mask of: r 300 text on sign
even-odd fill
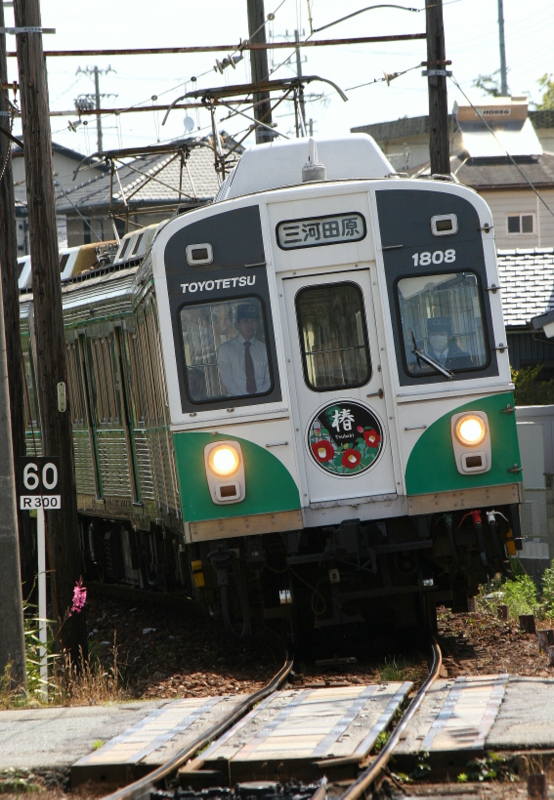
[[[27,510],[42,508],[50,510],[61,508],[61,497],[58,493],[60,457],[25,457],[20,459],[20,468],[18,474],[18,492],[20,509]]]

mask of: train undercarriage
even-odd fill
[[[294,639],[316,631],[343,629],[370,622],[375,633],[436,624],[436,605],[444,605],[456,612],[468,611],[468,600],[477,594],[479,585],[498,573],[510,574],[510,559],[521,546],[517,505],[499,509],[475,510],[366,522],[355,519],[345,520],[338,526],[213,541],[184,546],[180,535],[162,526],[152,526],[149,531],[135,530],[126,521],[83,517],[81,530],[85,572],[89,576],[105,582],[123,583],[155,591],[184,590],[213,615],[221,616],[230,635],[244,639],[268,623]]]

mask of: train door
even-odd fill
[[[291,352],[290,379],[297,402],[297,449],[300,462],[304,461],[309,505],[351,499],[369,500],[397,494],[385,402],[369,270],[354,271],[283,280]]]

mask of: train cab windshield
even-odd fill
[[[318,391],[358,387],[367,383],[371,376],[371,366],[362,296],[359,287],[349,283],[306,288],[297,294],[296,305],[305,382],[311,390]]]
[[[187,393],[193,403],[207,403],[222,398],[254,397],[267,395],[273,389],[273,378],[267,344],[267,328],[263,302],[257,297],[251,296],[225,301],[190,305],[181,309],[180,316],[186,366]]]
[[[411,376],[416,377],[439,373],[448,378],[461,372],[483,369],[488,365],[489,356],[478,275],[466,272],[415,276],[401,279],[397,284],[397,297],[400,314],[403,345],[404,368]]]

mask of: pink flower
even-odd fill
[[[363,427],[359,425],[358,427],[357,425],[357,430],[359,433],[363,433],[364,432],[364,428]]]
[[[69,613],[69,617],[74,613],[80,613],[85,605],[87,597],[87,590],[83,583],[82,577],[80,577],[74,588],[73,595],[72,607]]]

